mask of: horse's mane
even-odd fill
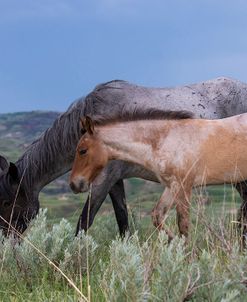
[[[61,161],[64,162],[63,158],[65,154],[68,160],[73,161],[76,146],[81,136],[79,120],[81,116],[89,114],[94,116],[94,112],[99,109],[94,107],[95,102],[99,101],[102,105],[101,108],[104,108],[104,100],[98,97],[98,92],[103,89],[108,89],[109,84],[116,82],[122,82],[120,81],[112,81],[110,82],[101,84],[96,87],[90,94],[85,97],[80,98],[71,104],[67,111],[60,115],[48,129],[42,133],[40,137],[34,141],[28,147],[16,163],[19,169],[22,173],[26,170],[29,172],[25,174],[25,182],[30,185],[36,177],[37,178],[47,173],[56,175],[57,167],[57,162]]]
[[[157,109],[152,108],[146,109],[141,109],[137,108],[131,112],[130,111],[126,111],[123,109],[113,114],[109,114],[102,116],[97,115],[93,117],[94,124],[103,126],[104,125],[113,124],[121,122],[125,122],[145,120],[177,120],[193,118],[193,113],[189,111],[165,111]]]
[[[73,158],[76,145],[80,137],[80,130],[78,121],[81,115],[83,115],[88,112],[88,102],[86,102],[85,98],[81,98],[71,104],[71,105],[66,112],[62,114],[54,121],[53,125],[43,132],[43,134],[31,144],[29,146],[23,154],[17,161],[16,164],[20,167],[21,171],[31,168],[32,173],[27,173],[26,178],[27,183],[30,183],[32,178],[35,178],[36,173],[41,174],[55,169],[56,161],[67,153],[69,157]]]

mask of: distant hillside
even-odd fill
[[[10,161],[15,162],[19,157],[25,150],[27,146],[40,136],[44,131],[52,125],[54,120],[61,114],[57,112],[43,111],[33,111],[31,112],[22,112],[6,114],[0,114],[0,154],[6,157]],[[45,187],[43,191],[49,194],[63,193],[70,190],[67,184],[68,175],[65,175],[51,183],[51,184]]]
[[[14,161],[24,152],[26,147],[37,138],[39,137],[41,133],[51,126],[54,120],[59,116],[58,112],[33,111],[31,112],[25,112],[5,114],[0,114],[0,154],[6,156],[9,160]]]

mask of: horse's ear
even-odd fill
[[[81,133],[82,135],[86,133],[87,131],[91,136],[94,132],[94,123],[90,116],[86,116],[84,117],[80,117],[80,123]]]
[[[93,135],[94,131],[94,123],[92,119],[90,118],[92,117],[86,116],[85,119],[85,128],[87,132],[91,135]]]
[[[9,167],[9,166],[8,162],[6,158],[0,155],[0,172],[2,172]]]
[[[83,135],[87,132],[86,129],[86,125],[85,127],[86,121],[85,117],[80,117],[80,129],[81,135]]]
[[[15,182],[19,181],[19,175],[18,170],[15,164],[11,162],[10,163],[8,172],[12,180]]]

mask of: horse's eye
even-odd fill
[[[86,132],[87,131],[83,128],[80,129],[81,135],[84,135]]]
[[[82,155],[86,154],[87,153],[87,149],[81,149],[80,151],[79,149],[79,154]]]
[[[10,206],[12,204],[10,203],[12,202],[6,200],[2,201],[2,207],[6,208]]]

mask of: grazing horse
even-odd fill
[[[78,121],[80,116],[88,115],[92,116],[97,115],[103,116],[108,113],[110,108],[112,113],[119,113],[124,105],[124,110],[131,113],[136,107],[145,109],[152,108],[177,111],[186,110],[193,112],[197,118],[217,119],[247,112],[247,84],[229,78],[219,78],[200,83],[172,88],[149,88],[136,85],[123,81],[113,81],[99,85],[85,98],[80,99],[71,105],[67,111],[58,118],[50,128],[46,131],[34,142],[28,148],[15,164],[9,164],[5,158],[0,156],[0,228],[8,228],[8,224],[1,219],[2,216],[7,222],[11,220],[13,225],[20,231],[24,231],[30,219],[37,213],[39,206],[39,192],[45,185],[71,169],[77,143],[80,137],[80,132]],[[77,225],[77,234],[80,229],[85,229],[91,225],[98,210],[109,192],[112,201],[121,235],[128,227],[128,219],[123,182],[123,178],[138,177],[154,181],[159,181],[154,174],[140,166],[120,161],[112,161],[97,178],[93,183],[92,188],[90,208],[87,200]],[[241,208],[241,215],[247,222],[247,186],[243,182],[236,186],[243,200]],[[89,212],[89,222],[87,219]]]
[[[120,115],[106,116],[93,120],[88,116],[81,120],[81,126],[84,133],[78,144],[70,178],[70,186],[75,193],[87,191],[88,187],[107,164],[110,160],[121,160],[140,165],[151,171],[161,183],[165,185],[165,189],[159,201],[152,211],[153,224],[160,229],[164,229],[164,221],[169,210],[174,206],[176,207],[178,225],[180,234],[188,237],[190,201],[192,188],[203,185],[221,184],[226,183],[230,184],[243,181],[247,178],[247,113],[228,118],[215,120],[193,119],[191,114],[186,112],[166,112],[155,110],[142,111],[138,110],[134,114],[124,113]],[[170,231],[166,230],[171,240],[173,236]]]

